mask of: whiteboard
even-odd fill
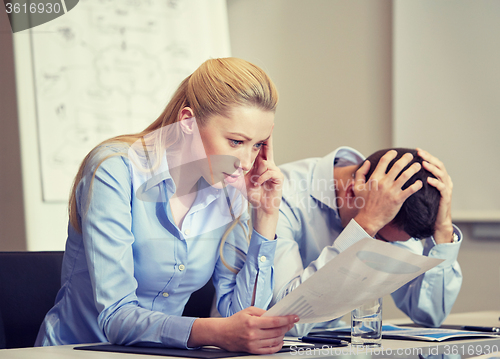
[[[500,0],[426,0],[412,1],[396,0],[393,6],[393,142],[395,146],[424,148],[443,161],[454,182],[452,209],[452,216],[455,221],[500,221],[500,188],[497,183],[500,176],[500,67]]]
[[[164,1],[142,0],[80,0],[77,6],[63,16],[31,29],[14,34],[16,74],[20,126],[27,241],[29,250],[48,250],[63,249],[66,237],[67,219],[67,203],[73,179],[84,156],[101,141],[117,135],[141,131],[158,117],[180,82],[208,58],[230,56],[226,0],[172,0]]]

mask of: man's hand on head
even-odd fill
[[[396,179],[399,173],[412,161],[413,157],[410,153],[403,155],[399,160],[395,162],[391,169],[386,173],[387,168],[390,163],[397,155],[397,151],[391,150],[386,153],[380,160],[377,166],[367,182],[365,178],[370,168],[370,161],[366,161],[358,170],[355,175],[355,183],[354,190],[358,205],[360,205],[360,210],[354,219],[370,236],[374,237],[377,232],[391,221],[396,215],[407,198],[423,187],[421,181],[417,181],[403,191],[402,186],[416,173],[420,170],[421,166],[419,163],[415,163],[408,168]]]
[[[428,177],[428,183],[440,191],[441,196],[438,213],[435,225],[434,239],[437,244],[442,243],[449,243],[453,241],[453,229],[451,213],[451,204],[453,184],[451,178],[448,174],[444,165],[440,160],[422,149],[418,149],[418,154],[423,160],[423,167],[434,175],[437,178]]]

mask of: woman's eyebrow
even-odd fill
[[[233,132],[228,133],[231,135],[235,135],[240,136],[244,138],[248,141],[251,141],[252,139],[245,135],[241,133]]]
[[[233,135],[240,136],[244,138],[248,141],[252,141],[252,139],[245,135],[241,133],[233,132],[228,133],[231,135]],[[257,141],[260,142],[266,142],[271,137],[270,134],[267,138],[261,141]]]

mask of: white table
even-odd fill
[[[473,312],[450,314],[444,322],[443,324],[452,325],[460,325],[481,326],[500,327],[500,311],[485,311],[483,312]],[[394,324],[406,324],[412,322],[407,318],[401,318],[403,319],[383,320]]]
[[[467,358],[480,355],[481,351],[485,352],[487,347],[500,349],[500,336],[496,338],[488,338],[460,340],[442,342],[438,344],[429,342],[393,340],[383,339],[381,349],[366,350],[347,347],[334,348],[322,351],[318,350],[310,355],[306,355],[305,351],[299,352],[280,353],[258,357],[273,359],[284,356],[305,357],[318,357],[345,358],[349,357],[361,359],[373,356],[379,356],[399,358],[419,358],[419,354],[425,356],[432,354],[460,354],[462,358]],[[93,359],[97,358],[104,359],[130,358],[144,359],[161,358],[161,356],[116,353],[74,350],[75,345],[35,348],[9,349],[0,350],[0,359]],[[477,312],[453,314],[448,317],[444,324],[459,325],[469,325],[496,326],[500,325],[500,311],[491,311],[487,312]],[[389,321],[395,324],[403,324],[408,322],[408,319]],[[244,356],[234,358],[249,358]],[[500,356],[500,351],[497,356]]]

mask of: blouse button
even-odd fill
[[[169,293],[165,292],[164,293],[163,291],[162,296],[166,298],[169,296]]]
[[[267,260],[266,255],[265,257],[264,255],[260,257],[260,261],[263,262],[265,262]]]
[[[189,235],[190,234],[190,230],[188,229],[187,228],[184,232],[185,235]]]
[[[180,271],[183,271],[185,269],[185,265],[181,264],[178,266],[178,267]]]

